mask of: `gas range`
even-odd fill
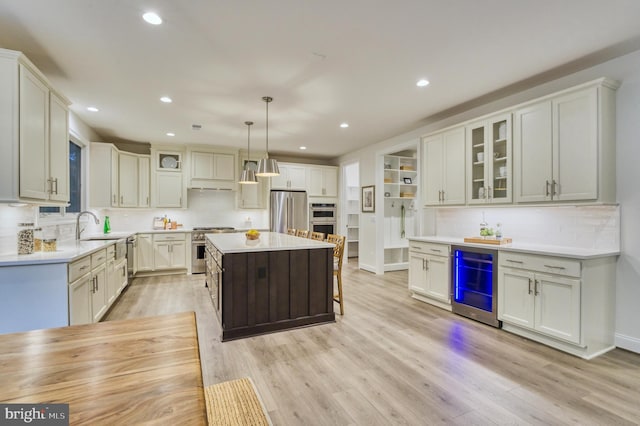
[[[192,233],[192,241],[205,241],[205,234],[210,233],[231,233],[235,232],[235,228],[231,227],[194,227]]]

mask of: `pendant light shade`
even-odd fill
[[[261,99],[266,103],[266,149],[265,158],[261,159],[258,164],[258,168],[256,174],[258,176],[263,176],[268,177],[279,176],[279,170],[278,165],[276,160],[268,158],[269,157],[268,140],[268,107],[269,103],[273,101],[272,97],[265,96]]]
[[[255,171],[251,166],[250,141],[250,126],[254,124],[254,123],[250,121],[246,121],[245,123],[247,126],[248,131],[247,154],[247,160],[241,174],[239,182],[241,184],[257,184],[258,182]]]

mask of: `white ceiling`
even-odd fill
[[[275,99],[269,108],[269,151],[298,156],[300,144],[309,147],[304,155],[334,157],[415,128],[432,115],[613,46],[640,47],[640,0],[625,0],[199,0],[0,0],[0,47],[23,51],[73,103],[70,108],[107,141],[120,139],[156,143],[194,143],[246,148],[246,120],[253,120],[252,148],[265,148],[265,106],[261,96],[269,95]],[[143,11],[155,10],[165,20],[161,26],[151,26],[140,19]],[[414,85],[419,78],[427,78],[432,83],[423,89]],[[158,99],[166,94],[174,99],[173,104],[163,104]],[[95,104],[101,112],[91,114],[85,108]],[[192,131],[191,124],[202,124],[202,131]],[[347,130],[338,127],[343,120],[351,124]]]

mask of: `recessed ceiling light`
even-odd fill
[[[308,148],[305,146],[300,146],[299,149],[301,150],[305,150]]]
[[[172,101],[172,99],[171,98],[167,96],[164,96],[159,99],[164,103],[171,103]]]
[[[419,87],[424,87],[428,85],[429,85],[429,81],[425,79],[420,79],[422,80],[418,80],[416,84]]]
[[[87,110],[93,112],[98,112],[99,110],[99,109],[93,106],[89,106],[88,108],[87,106]]]
[[[340,127],[343,128],[348,128],[349,126],[349,124],[345,122],[344,122],[340,124]]]
[[[169,132],[167,132],[166,135],[171,137],[175,136],[175,133]]]
[[[158,25],[162,23],[162,20],[159,15],[158,15],[154,12],[147,12],[143,14],[143,19],[150,24],[154,25]]]

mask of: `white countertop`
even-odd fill
[[[466,243],[463,238],[434,236],[425,236],[421,237],[409,237],[408,240],[437,243],[492,249],[501,251],[518,252],[553,256],[566,257],[585,260],[620,255],[620,250],[602,249],[594,249],[571,247],[545,245],[514,242],[510,244],[501,245]]]
[[[112,244],[116,244],[114,240],[102,240],[82,241],[72,242],[57,245],[57,250],[53,252],[36,252],[26,255],[10,254],[4,255],[0,255],[0,267],[13,266],[23,266],[43,264],[68,263],[106,247]]]
[[[253,252],[262,251],[295,250],[308,249],[333,248],[334,244],[293,236],[286,234],[270,232],[262,232],[258,240],[247,240],[246,236],[242,233],[208,234],[206,236],[216,248],[224,254],[231,253]]]

